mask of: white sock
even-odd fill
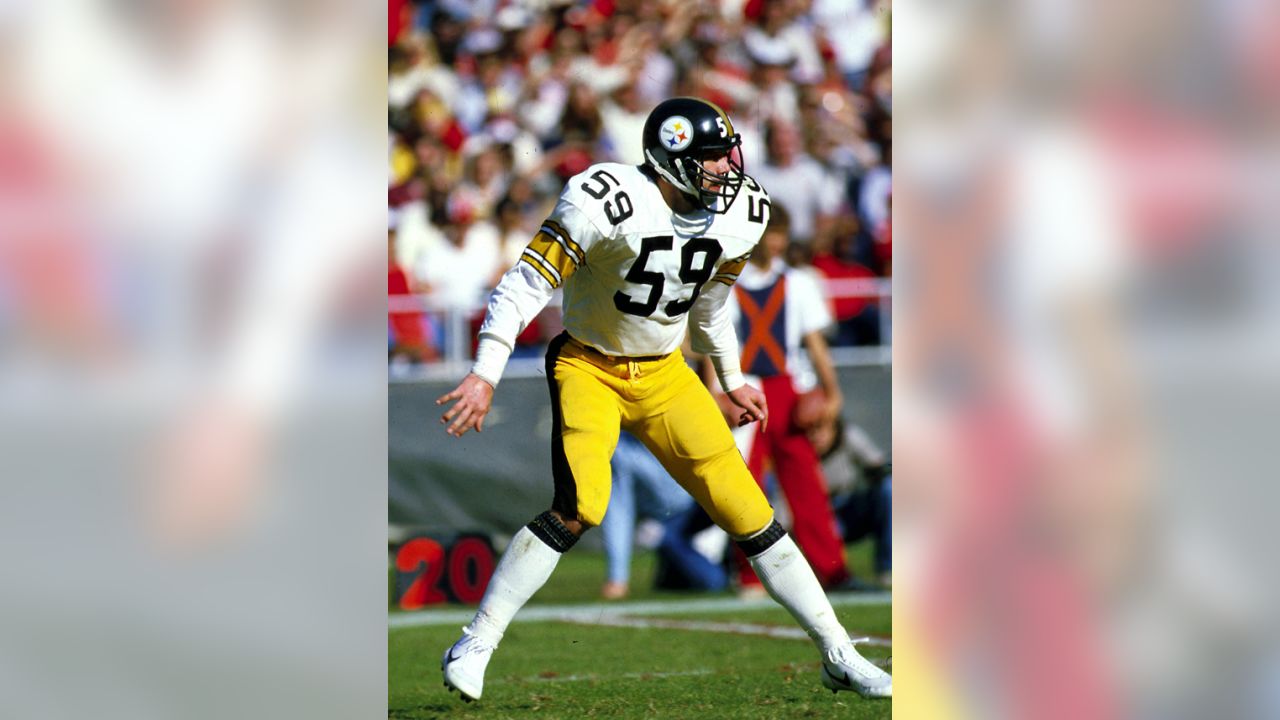
[[[849,643],[849,636],[838,620],[832,607],[813,571],[790,536],[785,535],[764,551],[748,560],[772,598],[787,609],[823,652]]]
[[[546,544],[526,526],[516,533],[491,578],[476,615],[464,631],[496,646],[516,613],[549,578],[562,554]]]

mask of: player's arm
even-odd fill
[[[843,405],[843,397],[824,332],[833,322],[826,294],[815,275],[802,271],[789,275],[794,280],[788,286],[788,302],[797,303],[800,309],[802,341],[826,399],[821,420],[825,423],[834,420],[839,414]]]
[[[720,388],[719,382],[713,364],[707,356],[693,352],[691,346],[685,350],[686,357],[693,361],[696,366],[700,378],[716,402],[726,422],[731,426],[738,424],[741,420],[742,410]]]
[[[839,414],[843,405],[843,398],[827,343],[821,332],[813,331],[806,334],[803,339],[805,347],[826,398],[826,405],[823,410],[822,420],[826,422],[835,419]]]
[[[480,330],[475,362],[470,372],[455,389],[437,399],[437,406],[456,401],[441,417],[448,434],[459,437],[471,429],[482,431],[483,421],[490,408],[493,394],[515,345],[515,339],[542,310],[553,294],[585,260],[586,248],[593,236],[591,225],[574,205],[562,199],[523,253],[519,262],[505,273],[490,297],[484,322]]]
[[[447,424],[446,433],[459,437],[472,428],[482,432],[484,419],[490,408],[494,391],[514,347],[516,337],[546,305],[555,289],[540,274],[530,268],[523,259],[505,273],[490,297],[485,320],[480,332],[475,361],[472,368],[455,389],[437,399],[437,406],[455,402],[441,417],[441,423]]]
[[[692,350],[706,356],[711,361],[722,388],[735,405],[742,409],[738,424],[741,426],[757,420],[767,425],[767,404],[761,391],[746,384],[741,368],[738,341],[733,327],[727,302],[732,285],[746,261],[745,257],[725,263],[703,289],[691,309],[689,323]]]

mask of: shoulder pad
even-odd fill
[[[562,196],[578,204],[602,201],[610,194],[620,189],[629,191],[641,182],[648,181],[636,166],[614,163],[598,163],[575,175],[567,182]]]
[[[770,196],[767,191],[753,176],[744,173],[743,191],[751,190],[759,194],[763,194],[766,199]]]
[[[561,196],[561,201],[566,201],[577,207],[603,234],[608,234],[619,222],[618,216],[629,217],[634,210],[634,201],[643,185],[649,182],[637,166],[614,163],[597,163],[571,178],[566,184]],[[627,192],[630,197],[617,201],[618,191]],[[616,216],[608,217],[611,212]]]

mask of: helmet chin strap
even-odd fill
[[[688,172],[684,162],[677,160],[675,164],[680,176],[684,181],[683,189],[686,193],[694,196],[700,199],[702,195],[700,183],[689,178]]]
[[[646,149],[645,153],[649,166],[653,168],[662,177],[668,181],[683,193],[697,197],[698,193],[688,179],[683,167],[678,164],[680,175],[679,179],[659,163],[655,159],[650,151]]]

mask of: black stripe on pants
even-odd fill
[[[555,378],[555,367],[558,357],[570,338],[567,332],[563,332],[549,343],[545,363],[546,376],[550,393],[553,423],[551,441],[552,465],[554,484],[554,496],[551,508],[567,519],[578,520],[576,483],[566,456],[563,441],[563,419],[560,390]]]

